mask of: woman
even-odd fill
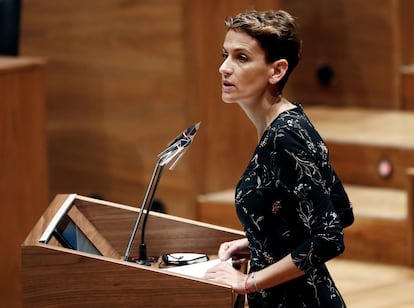
[[[346,307],[324,263],[341,254],[344,249],[342,228],[353,223],[352,208],[341,183],[329,162],[327,148],[300,105],[292,103],[281,94],[290,74],[300,60],[301,43],[295,21],[286,11],[270,11],[260,12],[252,10],[226,20],[227,31],[223,46],[223,62],[219,70],[222,77],[222,100],[227,103],[238,103],[256,127],[259,141],[251,160],[237,185],[235,199],[237,214],[244,227],[246,238],[221,244],[218,253],[223,261],[232,258],[234,264],[244,263],[250,258],[249,274],[245,275],[226,262],[222,262],[206,272],[206,278],[231,285],[238,294],[247,294],[249,307]],[[341,208],[348,208],[344,215]]]

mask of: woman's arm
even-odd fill
[[[305,274],[305,273],[296,266],[292,259],[292,257],[290,254],[277,262],[259,271],[254,273],[254,277],[248,280],[247,285],[247,290],[251,292],[255,292],[260,290],[269,288],[283,283],[292,280]]]
[[[236,265],[244,264],[249,259],[250,255],[249,245],[246,237],[241,239],[235,240],[229,242],[225,242],[220,245],[218,253],[219,258],[223,261],[225,261],[232,258],[232,263]]]
[[[291,254],[287,256],[275,263],[257,272],[246,275],[236,270],[226,262],[223,262],[207,270],[204,278],[231,285],[234,291],[239,294],[244,294],[258,291],[275,286],[301,276],[305,273],[297,267],[292,260]]]
[[[304,274],[294,263],[290,254],[284,258],[277,262],[253,274],[246,275],[235,269],[227,262],[222,262],[206,271],[205,278],[219,282],[231,285],[236,293],[243,294],[257,291],[263,289],[269,288],[300,276]],[[232,258],[232,264],[241,264],[246,262],[250,254],[248,240],[245,238],[227,242],[225,242],[220,245],[218,255],[221,260],[225,261]]]

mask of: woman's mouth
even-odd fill
[[[234,84],[229,81],[225,80],[223,80],[222,83],[222,90],[224,91],[228,91],[235,86],[234,85]]]

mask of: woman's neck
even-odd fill
[[[255,126],[257,131],[258,138],[259,142],[261,138],[265,131],[271,124],[282,112],[295,108],[296,106],[285,98],[283,96],[276,88],[269,88],[262,94],[264,95],[259,98],[248,101],[243,101],[238,103],[248,117]]]
[[[276,98],[273,98],[264,102],[260,107],[255,110],[250,110],[249,112],[245,111],[255,126],[257,131],[259,141],[264,132],[271,124],[282,112],[295,108],[296,106],[281,95]]]

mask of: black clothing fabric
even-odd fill
[[[264,133],[248,165],[237,186],[235,198],[237,214],[244,227],[251,253],[251,272],[265,268],[290,254],[296,266],[305,272],[304,276],[272,288],[248,294],[249,307],[313,307],[346,307],[346,306],[327,269],[325,262],[341,254],[344,250],[343,233],[339,216],[332,203],[337,202],[346,208],[350,203],[341,182],[329,162],[328,149],[320,136],[305,114],[301,106],[297,104],[296,108],[281,113]]]

